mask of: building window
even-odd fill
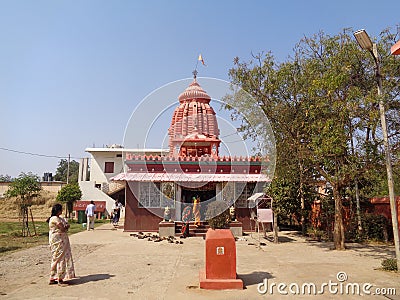
[[[105,173],[114,173],[114,162],[105,162],[104,174]]]
[[[173,182],[162,182],[164,183],[156,182],[140,182],[139,187],[139,207],[153,208],[166,207],[166,206],[173,207],[175,206],[175,190]]]
[[[116,154],[116,157],[122,157],[122,154]]]
[[[235,206],[238,207],[245,208],[243,207],[248,207],[248,203],[247,199],[255,192],[256,192],[256,185],[255,183],[235,182],[235,197],[236,201]]]
[[[162,190],[161,197],[161,207],[167,207],[167,206],[171,208],[175,207],[175,186],[173,182],[162,182],[161,185],[161,192]]]
[[[146,208],[155,207],[160,207],[160,183],[146,182],[140,182],[139,205],[139,207],[148,207]]]

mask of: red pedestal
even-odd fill
[[[206,249],[205,262],[206,260],[205,270],[201,270],[199,275],[200,279],[200,288],[207,289],[243,289],[243,281],[237,278],[236,269],[236,246],[234,237],[230,229],[219,229],[215,230],[209,229],[206,235]]]

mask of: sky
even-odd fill
[[[0,144],[0,175],[18,176],[22,172],[31,172],[40,176],[45,172],[55,173],[58,162],[69,155],[77,161],[90,155],[84,150],[89,147],[101,147],[113,144],[123,144],[126,128],[138,105],[155,90],[172,82],[190,78],[200,52],[207,66],[198,66],[198,80],[201,85],[201,77],[215,78],[219,80],[229,81],[228,70],[233,67],[233,58],[238,57],[244,61],[250,60],[252,53],[271,52],[281,63],[290,56],[295,45],[303,36],[310,36],[321,31],[333,35],[340,33],[344,28],[366,29],[371,37],[376,37],[383,30],[389,27],[395,29],[400,23],[400,2],[395,0],[385,1],[375,5],[367,4],[366,0],[308,1],[149,1],[118,0],[108,1],[0,0],[0,111],[1,115]],[[172,115],[173,109],[165,110],[165,136],[170,120],[167,113]],[[160,148],[162,143],[148,143],[147,147]],[[136,125],[136,131],[147,130]],[[160,99],[160,108],[165,105]],[[153,104],[149,110],[158,106]]]

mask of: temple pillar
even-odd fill
[[[216,184],[216,199],[217,201],[221,201],[223,200],[222,189],[222,184],[223,183],[219,182],[217,183]]]
[[[176,191],[175,206],[175,220],[177,221],[181,221],[181,208],[182,198],[181,200],[182,194],[182,189],[180,185],[176,184],[175,183],[176,187]]]

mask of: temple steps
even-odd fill
[[[202,222],[201,221],[200,226],[196,227],[194,224],[194,222],[189,222],[189,237],[205,237],[205,236],[207,232],[210,227],[207,222]],[[175,222],[175,236],[181,236],[181,231],[183,223],[181,222]]]

